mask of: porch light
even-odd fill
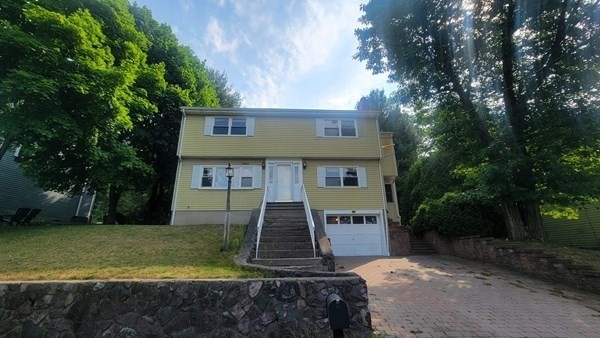
[[[234,169],[232,168],[230,163],[229,162],[228,167],[226,167],[226,177],[228,177],[230,181],[231,179],[234,175]]]
[[[265,161],[263,161],[262,164],[262,169],[265,169],[266,165]]]
[[[307,167],[307,162],[305,161],[303,161],[303,169],[306,169]]]

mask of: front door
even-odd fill
[[[281,201],[281,202],[293,200],[292,173],[292,164],[276,164],[276,168],[275,179],[276,179],[275,186],[276,201]]]
[[[274,161],[272,162],[268,162],[267,174],[269,191],[268,200],[270,202],[284,202],[301,201],[302,199],[301,194],[302,177],[301,166],[301,161]]]

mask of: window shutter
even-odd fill
[[[358,175],[359,187],[367,187],[367,180],[366,171],[364,167],[358,167],[357,170]]]
[[[252,167],[253,175],[253,187],[256,188],[261,188],[262,182],[262,168],[259,166],[254,166]]]
[[[325,167],[317,167],[317,186],[320,187],[324,187],[326,186],[325,177]]]
[[[192,170],[192,174],[191,187],[192,189],[196,189],[200,188],[201,179],[203,170],[203,167],[199,165],[193,165]]]
[[[316,136],[318,137],[322,137],[324,136],[324,132],[323,128],[324,124],[324,120],[322,119],[316,119]]]
[[[204,135],[212,135],[214,123],[214,117],[207,116],[205,119]]]
[[[254,136],[255,132],[255,117],[247,117],[246,124],[246,132],[247,136]]]

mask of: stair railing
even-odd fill
[[[302,185],[301,189],[304,207],[307,220],[309,226],[309,230],[311,238],[311,241],[313,249],[313,257],[316,257],[315,235],[315,226],[307,196],[304,185]]]
[[[265,184],[265,190],[261,206],[259,218],[257,224],[257,230],[256,251],[256,259],[258,259],[258,254],[260,238],[264,220],[267,201],[268,193],[268,185]]]

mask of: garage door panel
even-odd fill
[[[346,234],[350,233],[359,235],[364,234],[364,235],[375,234],[379,234],[381,225],[375,224],[370,224],[368,225],[327,225],[327,232],[333,234]]]
[[[354,256],[383,255],[382,228],[382,224],[326,224],[326,232],[331,241],[332,249],[335,256]],[[379,222],[381,217],[377,217]]]

